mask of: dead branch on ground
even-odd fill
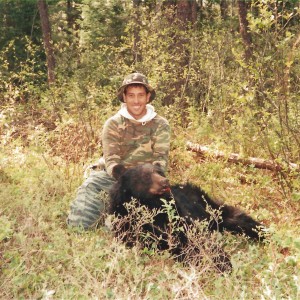
[[[188,141],[186,144],[188,150],[195,152],[203,156],[211,156],[217,158],[225,159],[229,162],[246,165],[253,165],[255,168],[266,169],[273,171],[293,170],[300,171],[299,165],[289,162],[285,164],[281,164],[277,162],[260,158],[253,157],[245,158],[241,157],[241,155],[234,153],[227,154],[223,151],[213,150],[206,146],[204,146]]]

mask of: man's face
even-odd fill
[[[146,88],[143,86],[131,86],[129,85],[126,89],[126,90],[123,94],[123,99],[124,101],[127,105],[127,109],[130,115],[137,120],[142,118],[146,113],[147,112],[146,108],[146,104],[149,102],[151,94],[146,92]]]

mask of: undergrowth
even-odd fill
[[[295,299],[299,298],[299,267],[300,251],[299,228],[299,202],[292,198],[283,198],[280,181],[269,171],[264,171],[211,159],[204,160],[196,164],[191,162],[198,157],[184,149],[179,140],[175,138],[171,155],[171,166],[170,179],[175,182],[189,180],[202,186],[207,192],[233,205],[237,205],[269,227],[270,235],[266,243],[258,244],[250,242],[245,238],[225,234],[220,241],[231,256],[233,273],[221,276],[218,272],[213,271],[208,262],[196,267],[192,265],[184,265],[173,260],[168,253],[161,253],[149,248],[126,248],[105,226],[89,232],[82,232],[68,229],[65,222],[70,203],[82,180],[84,161],[73,162],[40,149],[34,144],[25,147],[16,140],[1,147],[0,162],[0,299]]]

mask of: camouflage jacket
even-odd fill
[[[127,119],[118,113],[105,122],[102,134],[103,153],[105,161],[106,170],[109,175],[112,175],[112,169],[116,164],[121,163],[126,167],[129,167],[148,162],[153,163],[151,164],[159,163],[163,168],[166,171],[168,160],[170,144],[170,127],[168,121],[163,117],[156,115],[151,121],[142,123]]]

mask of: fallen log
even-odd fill
[[[187,149],[197,153],[203,156],[211,156],[217,158],[225,159],[229,162],[246,165],[253,165],[255,168],[266,169],[273,171],[292,170],[299,171],[299,165],[292,163],[287,163],[286,165],[280,164],[274,161],[254,157],[244,158],[239,155],[240,154],[234,153],[226,154],[224,151],[213,150],[206,146],[204,146],[194,143],[188,141],[186,144]]]

